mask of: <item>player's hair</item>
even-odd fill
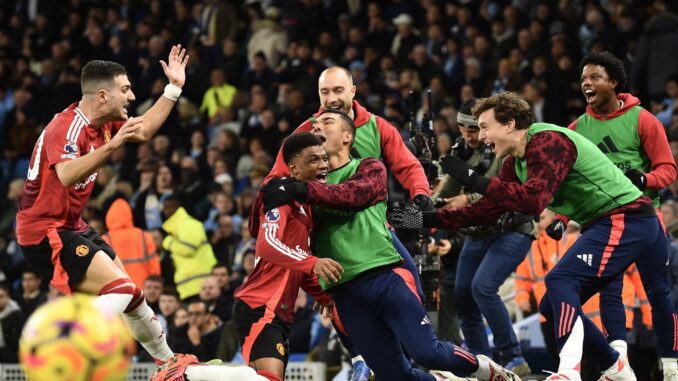
[[[507,124],[513,119],[517,129],[527,129],[535,120],[534,114],[529,104],[516,93],[504,91],[486,98],[482,98],[478,100],[472,110],[474,117],[477,118],[484,112],[490,110],[494,110],[496,120],[502,124]]]
[[[333,66],[326,69],[320,74],[319,78],[333,71],[341,71],[346,75],[352,85],[353,83],[353,78],[352,73],[348,69],[341,66]]]
[[[96,92],[101,85],[105,82],[109,85],[119,75],[126,75],[127,72],[124,66],[111,61],[97,60],[90,61],[83,67],[81,75],[81,89],[83,94]]]
[[[582,73],[584,66],[591,64],[604,67],[610,79],[616,81],[615,93],[620,93],[628,90],[628,85],[627,76],[625,71],[623,62],[611,53],[606,51],[596,53],[591,53],[585,56],[580,63],[579,68],[579,73]]]
[[[285,163],[289,165],[293,158],[297,156],[300,152],[306,148],[314,146],[322,146],[322,141],[315,135],[309,132],[301,132],[303,133],[293,134],[286,138],[284,142],[283,141],[282,153]]]
[[[339,114],[340,118],[343,123],[344,129],[349,131],[352,137],[350,146],[352,146],[355,139],[356,129],[354,121],[344,112],[340,110],[334,109],[324,109],[318,117],[322,116],[324,114],[328,113]]]

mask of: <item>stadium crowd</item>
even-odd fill
[[[409,113],[434,115],[435,156],[448,153],[460,133],[456,112],[465,101],[507,90],[518,92],[531,104],[538,120],[566,126],[584,112],[586,103],[581,91],[578,63],[586,53],[608,50],[624,62],[632,93],[664,124],[675,161],[678,157],[678,7],[672,1],[562,1],[546,3],[532,0],[384,1],[293,1],[147,0],[71,1],[0,0],[0,313],[0,362],[16,362],[19,329],[34,309],[56,294],[26,265],[15,239],[15,219],[34,144],[51,118],[80,96],[80,69],[91,59],[111,60],[125,65],[137,100],[128,107],[131,115],[143,114],[163,92],[164,75],[158,62],[175,42],[187,47],[190,58],[182,98],[158,134],[147,144],[124,146],[98,173],[93,199],[86,209],[85,218],[129,264],[128,271],[164,325],[173,350],[195,354],[202,360],[219,358],[230,362],[239,351],[230,317],[234,290],[245,280],[255,264],[254,243],[246,228],[254,196],[271,167],[283,139],[319,108],[317,80],[323,68],[338,65],[348,68],[357,87],[356,100],[370,111],[387,119],[409,140]],[[293,353],[314,353],[314,358],[339,365],[330,323],[313,312],[302,291],[296,306],[289,347]],[[678,231],[678,180],[659,194],[668,232]],[[670,274],[674,304],[678,307],[678,241],[673,241]],[[443,256],[460,248],[433,248]],[[423,101],[428,89],[432,95],[431,105]],[[415,94],[412,105],[407,99],[410,92]],[[451,341],[460,334],[449,333]]]

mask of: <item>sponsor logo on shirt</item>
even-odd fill
[[[95,172],[89,176],[84,182],[77,183],[75,184],[75,188],[76,190],[80,190],[84,189],[87,185],[96,180],[98,175],[98,172]]]

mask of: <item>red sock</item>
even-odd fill
[[[256,373],[261,376],[267,378],[271,381],[284,381],[274,373],[266,370],[257,370]]]

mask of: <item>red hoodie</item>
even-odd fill
[[[650,161],[652,170],[645,174],[647,181],[647,187],[650,189],[663,189],[673,183],[676,177],[676,167],[663,125],[647,109],[642,109],[639,115],[637,125],[638,129],[638,133],[642,143],[643,149]],[[640,104],[639,99],[628,93],[621,93],[617,95],[617,99],[623,102],[622,107],[609,115],[603,116],[596,114],[589,104],[586,109],[586,113],[592,117],[602,121],[612,119],[627,112],[631,108]],[[577,118],[573,123],[568,126],[569,129],[576,131]]]
[[[409,191],[412,198],[420,194],[430,196],[429,184],[421,164],[405,145],[401,136],[396,128],[383,118],[375,115],[380,137],[380,145],[383,159],[399,182]],[[252,237],[256,237],[258,233],[259,221],[259,210],[263,203],[261,192],[259,192],[253,204],[250,216],[249,230]],[[264,183],[274,177],[290,176],[290,172],[282,157],[282,148],[278,153],[274,166],[264,181]],[[354,122],[357,129],[368,123],[371,113],[355,100],[353,100],[353,109],[355,114]],[[308,118],[292,133],[309,132],[312,128],[312,122]],[[314,116],[319,116],[322,111],[322,107]]]

